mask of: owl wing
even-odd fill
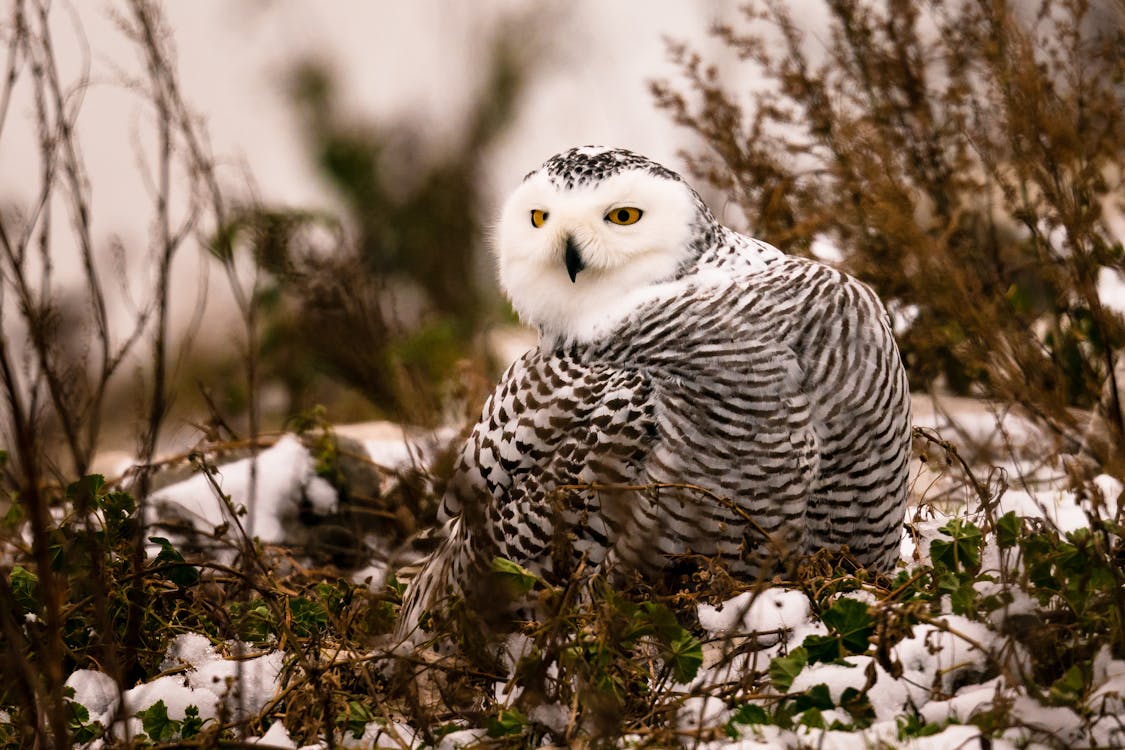
[[[591,484],[610,485],[634,484],[644,479],[644,464],[657,440],[652,380],[645,372],[608,363],[584,361],[573,352],[533,350],[512,365],[484,407],[482,417],[470,435],[460,455],[453,480],[443,499],[442,514],[448,519],[460,514],[467,523],[486,530],[495,553],[533,566],[545,556],[560,526],[579,525],[579,545],[605,545],[613,533],[599,513],[596,500],[574,503],[568,488]]]
[[[778,340],[764,298],[729,283],[682,284],[676,293],[654,302],[602,344],[528,353],[510,368],[486,404],[482,417],[464,446],[442,506],[450,524],[450,536],[424,569],[410,603],[412,611],[428,607],[430,598],[441,591],[456,593],[497,555],[559,576],[557,547],[561,544],[594,565],[618,561],[660,567],[671,557],[687,554],[721,557],[736,570],[757,571],[755,552],[801,551],[804,514],[818,456],[797,356]]]
[[[595,483],[632,483],[643,474],[642,464],[652,448],[655,427],[649,378],[635,370],[576,360],[571,353],[532,350],[510,367],[484,406],[482,416],[464,444],[442,502],[441,515],[446,522],[444,541],[429,557],[407,591],[396,630],[398,640],[413,639],[422,615],[446,598],[464,595],[471,582],[482,580],[497,555],[542,572],[551,567],[551,548],[558,543],[585,550],[600,561],[614,534],[594,499],[583,508],[587,493],[574,493],[568,488]]]

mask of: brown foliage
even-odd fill
[[[654,83],[657,102],[707,143],[708,151],[687,157],[692,171],[732,197],[757,235],[789,252],[808,254],[814,239],[825,236],[841,248],[846,266],[877,289],[896,318],[902,351],[915,386],[929,387],[938,377],[957,392],[978,389],[985,395],[1021,405],[1073,447],[1082,433],[1069,407],[1091,407],[1104,395],[1110,446],[1122,446],[1122,418],[1113,366],[1125,339],[1122,316],[1106,307],[1098,288],[1099,274],[1125,271],[1121,240],[1111,230],[1110,217],[1120,209],[1125,160],[1125,4],[1045,0],[1036,7],[1000,0],[945,2],[825,0],[828,34],[814,38],[802,30],[782,1],[760,0],[744,8],[745,24],[716,26],[714,32],[766,85],[752,94],[752,106],[704,59],[680,44],[670,48],[687,84]]]

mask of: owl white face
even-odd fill
[[[664,178],[640,169],[621,172],[599,180],[569,188],[557,186],[542,170],[531,175],[505,202],[495,236],[501,284],[523,322],[538,327],[546,339],[587,341],[597,337],[653,296],[655,285],[671,280],[689,257],[691,236],[699,211],[693,191],[681,181]]]

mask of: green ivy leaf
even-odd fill
[[[935,586],[941,593],[950,596],[952,610],[956,614],[968,616],[975,614],[977,605],[977,593],[974,587],[974,579],[970,576],[962,576],[947,570],[940,570],[936,575]]]
[[[40,609],[38,590],[39,579],[36,574],[19,565],[14,565],[9,575],[10,586],[16,601],[27,613],[38,613]]]
[[[163,700],[159,700],[147,709],[136,713],[136,717],[141,719],[143,729],[146,735],[154,742],[162,742],[174,738],[180,730],[181,722],[169,718],[166,705]]]
[[[839,705],[843,709],[851,716],[855,725],[859,728],[866,728],[874,722],[876,715],[867,693],[852,687],[848,687],[842,692]]]
[[[1074,664],[1066,672],[1051,685],[1049,695],[1054,702],[1060,704],[1075,705],[1080,702],[1085,693],[1087,681],[1086,676],[1086,671],[1081,664]]]
[[[840,639],[835,635],[811,635],[806,637],[802,644],[803,648],[807,651],[809,663],[828,662],[833,662],[846,655],[842,652]]]
[[[181,738],[188,739],[197,736],[202,730],[205,721],[200,717],[198,708],[194,705],[190,705],[185,708],[185,718],[181,721],[180,732]]]
[[[515,596],[521,596],[533,590],[541,580],[527,569],[510,560],[500,557],[493,557],[491,569],[494,574],[509,587]]]
[[[362,737],[368,724],[378,719],[376,713],[363,703],[356,701],[349,701],[344,712],[337,716],[336,724],[346,731],[350,731],[356,740]]]
[[[970,522],[960,518],[954,518],[938,530],[951,538],[952,542],[936,539],[931,542],[930,549],[931,560],[935,567],[941,566],[953,571],[975,572],[980,567],[980,556],[983,543],[983,535],[979,528]]]
[[[401,602],[408,586],[404,583],[400,582],[395,574],[392,572],[386,581],[386,587],[396,595]]]
[[[198,583],[200,576],[199,570],[195,567],[187,564],[180,552],[176,550],[168,539],[156,536],[147,538],[149,542],[160,546],[160,551],[155,559],[155,564],[170,564],[169,569],[162,574],[169,580],[181,587],[187,587]]]
[[[104,476],[98,474],[86,475],[79,480],[68,485],[66,489],[66,497],[72,501],[78,506],[84,506],[90,509],[96,508],[98,504],[98,496],[104,485]]]
[[[767,712],[760,705],[752,703],[747,703],[739,707],[732,715],[728,724],[746,725],[763,724],[770,724],[770,718]]]
[[[306,637],[325,632],[328,626],[328,612],[321,603],[304,597],[289,597],[288,604],[293,631],[297,636]]]
[[[799,721],[799,725],[817,729],[825,729],[826,727],[822,712],[820,709],[814,707],[808,709],[803,712]]]
[[[106,533],[111,539],[126,539],[131,538],[135,527],[132,526],[133,516],[136,510],[136,505],[132,496],[124,492],[111,492],[102,497],[99,503],[104,520]]]
[[[68,727],[71,741],[76,744],[91,742],[102,735],[104,728],[100,722],[90,722],[89,711],[84,705],[72,700],[67,700]]]
[[[924,737],[936,734],[942,730],[942,724],[937,722],[931,723],[927,723],[925,719],[921,717],[916,713],[912,713],[904,718],[897,719],[897,739],[902,740],[913,737]]]
[[[862,653],[867,650],[874,627],[873,619],[866,604],[855,599],[845,597],[840,599],[837,603],[823,613],[822,620],[825,624],[839,634],[846,649],[852,653]]]
[[[673,611],[665,605],[654,602],[645,602],[640,609],[651,625],[651,630],[662,643],[662,658],[671,667],[674,679],[678,682],[685,683],[694,678],[703,662],[702,644],[687,630],[681,626]],[[641,627],[636,632],[643,632],[647,628]]]
[[[828,686],[824,682],[813,686],[803,693],[794,697],[794,704],[797,711],[800,712],[813,708],[823,710],[828,710],[834,708],[835,704],[832,700]]]
[[[528,724],[528,719],[523,713],[516,709],[502,709],[497,716],[493,716],[488,718],[487,732],[489,737],[496,738],[515,735],[522,733]]]
[[[679,637],[670,642],[665,654],[665,659],[672,667],[674,679],[678,682],[685,683],[695,678],[703,662],[702,644],[689,632],[684,629]]]
[[[785,656],[776,657],[771,660],[769,668],[769,675],[772,683],[776,690],[783,693],[788,691],[794,679],[808,663],[808,653],[804,647],[798,647]]]
[[[263,643],[269,640],[270,636],[276,633],[278,626],[272,611],[265,601],[260,598],[256,598],[244,603],[237,602],[231,603],[231,614],[237,625],[239,636],[244,639],[257,643]]]
[[[998,546],[1002,549],[1008,549],[1017,545],[1022,525],[1022,519],[1016,515],[1014,511],[1009,511],[996,520],[995,531]]]
[[[832,632],[827,636],[808,636],[803,644],[807,652],[809,663],[834,661],[849,654],[863,654],[869,649],[871,635],[874,631],[874,622],[866,604],[855,599],[843,597],[823,613],[822,620]]]

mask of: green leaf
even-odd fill
[[[3,526],[9,529],[14,530],[18,528],[25,518],[24,506],[18,502],[9,502],[9,506],[3,515],[2,522]]]
[[[167,708],[163,700],[159,700],[147,709],[136,713],[136,717],[141,719],[144,732],[153,742],[163,742],[174,738],[180,730],[180,722],[168,717]]]
[[[936,734],[942,730],[942,724],[936,722],[930,723],[916,713],[912,713],[903,718],[896,719],[897,727],[897,739],[902,740],[912,737],[924,737]]]
[[[235,602],[231,604],[231,614],[237,625],[239,636],[244,639],[260,644],[268,641],[272,635],[276,634],[278,626],[272,610],[265,601],[259,598],[255,598],[248,602]]]
[[[316,592],[325,609],[330,612],[338,613],[348,607],[352,600],[355,589],[353,585],[343,579],[339,579],[334,583],[323,582],[316,585]]]
[[[935,577],[935,587],[939,592],[950,596],[952,609],[955,614],[970,616],[976,613],[978,595],[974,585],[974,580],[972,576],[959,574],[940,568]]]
[[[68,726],[71,742],[75,744],[92,742],[103,734],[104,728],[100,722],[90,722],[89,712],[85,706],[73,700],[67,700]]]
[[[731,724],[750,725],[757,724],[767,724],[771,722],[768,714],[759,704],[747,703],[739,707],[732,715],[728,723]]]
[[[681,635],[670,643],[664,655],[666,660],[672,667],[674,679],[680,683],[687,683],[695,677],[703,662],[702,644],[689,632],[684,630]]]
[[[678,682],[685,683],[694,678],[703,662],[702,644],[687,630],[681,626],[673,611],[665,605],[655,602],[646,602],[641,605],[640,609],[651,626],[651,632],[663,643],[662,658],[671,667],[674,679]],[[647,628],[641,623],[634,633],[644,632]]]
[[[841,648],[841,642],[837,635],[811,635],[806,637],[802,643],[802,647],[807,651],[809,663],[828,662],[834,662],[846,655]]]
[[[979,568],[983,536],[979,528],[970,522],[959,518],[954,518],[938,530],[952,538],[951,542],[936,539],[931,542],[930,549],[931,561],[935,567],[942,566],[955,572],[960,571],[974,572]]]
[[[816,707],[812,707],[802,712],[801,718],[799,720],[799,725],[817,729],[826,729],[822,711]]]
[[[1081,664],[1076,664],[1071,667],[1058,679],[1051,685],[1049,695],[1055,703],[1073,705],[1079,703],[1085,694],[1087,681],[1086,676],[1086,671]]]
[[[860,728],[868,727],[874,722],[876,715],[867,693],[852,687],[848,687],[842,692],[839,705],[843,709],[851,716],[855,725]]]
[[[516,709],[504,709],[496,716],[489,717],[487,725],[487,732],[489,737],[496,738],[514,735],[522,733],[527,726],[528,720],[524,714]]]
[[[391,573],[386,582],[386,587],[388,588],[401,600],[404,595],[407,588],[406,584],[399,581],[394,573]]]
[[[113,539],[127,539],[132,537],[133,529],[132,522],[136,507],[135,500],[126,492],[112,492],[105,495],[99,502],[108,536]]]
[[[873,619],[866,604],[855,599],[844,597],[823,613],[822,621],[841,636],[845,648],[852,653],[862,653],[867,650],[874,627]]]
[[[1014,547],[1018,543],[1020,531],[1022,527],[1022,519],[1016,515],[1014,511],[1009,511],[996,520],[995,531],[998,546],[1002,549],[1008,549]]]
[[[205,721],[200,717],[198,707],[190,705],[185,708],[185,718],[181,721],[180,732],[181,738],[188,739],[197,736],[202,730]]]
[[[86,475],[79,480],[68,485],[66,489],[66,497],[74,502],[75,506],[91,509],[97,507],[97,499],[105,483],[104,476],[98,474]]]
[[[866,652],[870,644],[870,638],[874,631],[873,619],[866,604],[855,599],[843,597],[822,614],[822,621],[832,632],[827,636],[808,636],[803,644],[807,652],[809,663],[830,662],[850,654],[861,654]]]
[[[966,616],[972,616],[976,613],[978,598],[978,594],[971,581],[966,581],[954,591],[951,594],[951,608],[955,614]]]
[[[778,692],[787,692],[794,679],[808,663],[808,653],[804,647],[798,647],[785,656],[776,657],[771,660],[769,668],[769,674],[772,684]]]
[[[16,601],[27,613],[38,613],[41,609],[39,599],[38,582],[38,576],[34,573],[19,565],[15,565],[9,575],[10,586]]]
[[[180,552],[176,550],[168,539],[156,536],[147,538],[149,542],[159,545],[161,549],[155,559],[155,564],[170,564],[169,569],[161,574],[166,578],[181,587],[187,587],[198,583],[200,576],[199,570],[195,567],[187,564]]]
[[[493,557],[491,569],[494,574],[509,587],[515,596],[521,596],[533,590],[541,580],[527,569],[510,560],[500,557]]]
[[[359,701],[348,701],[345,712],[337,716],[337,726],[351,732],[354,738],[358,739],[362,737],[368,724],[378,719],[377,713]]]
[[[810,709],[829,710],[835,707],[828,686],[824,683],[820,683],[810,688],[802,694],[795,696],[794,701],[794,705],[797,712],[801,712]]]
[[[302,637],[306,637],[325,632],[328,626],[328,612],[321,603],[304,597],[290,597],[288,601],[292,627],[295,634]]]

